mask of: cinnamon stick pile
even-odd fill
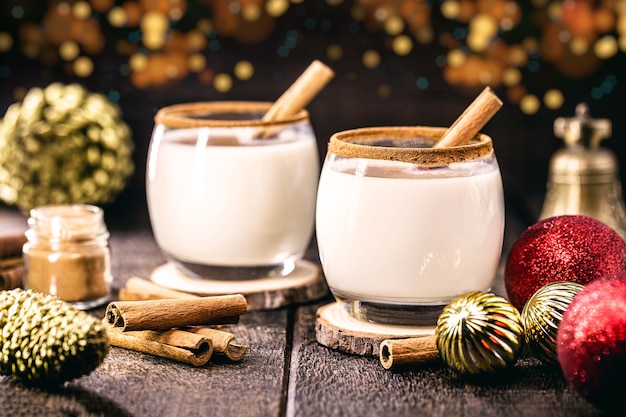
[[[232,361],[242,360],[249,347],[234,342],[235,336],[229,332],[210,327],[211,326],[237,322],[240,315],[247,311],[247,302],[242,294],[231,295],[205,297],[169,298],[154,300],[126,301],[112,302],[106,308],[104,321],[112,345],[162,357],[195,366],[203,366],[210,360],[214,352]]]
[[[0,237],[0,290],[7,290],[21,287],[23,283],[24,271],[25,273],[22,251],[23,246],[26,241],[25,234],[17,234],[15,235],[9,235]]]

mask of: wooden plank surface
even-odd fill
[[[483,417],[494,416],[594,416],[600,413],[567,386],[558,368],[545,366],[529,355],[525,355],[510,372],[497,378],[471,381],[461,377],[440,363],[414,367],[398,371],[385,370],[377,358],[361,357],[338,352],[320,345],[315,340],[314,327],[317,304],[299,308],[295,316],[294,335],[287,407],[287,417],[342,416],[479,416]]]
[[[284,415],[286,384],[285,370],[290,330],[289,310],[247,313],[242,316],[238,324],[228,326],[229,331],[236,335],[236,341],[251,346],[246,356],[239,364],[213,360],[205,367],[196,368],[156,357],[114,347],[102,365],[91,374],[71,382],[58,389],[42,389],[27,387],[7,377],[0,377],[0,416],[148,416],[153,417],[192,416],[237,416],[272,417]],[[149,230],[128,232],[113,232],[110,240],[114,278],[113,287],[117,291],[130,276],[147,277],[151,270],[162,263],[163,259]],[[96,317],[103,317],[104,307],[91,311]],[[0,217],[0,225],[6,224],[6,218]]]
[[[481,416],[595,416],[601,413],[566,385],[559,368],[546,366],[526,353],[509,373],[493,379],[466,380],[439,363],[393,371],[385,370],[376,358],[354,356],[332,350],[317,343],[315,339],[315,314],[318,306],[333,300],[328,296],[323,302],[265,312],[246,313],[231,329],[240,343],[250,344],[250,351],[241,363],[212,362],[200,369],[115,347],[103,364],[91,374],[56,389],[40,389],[25,386],[6,377],[0,377],[0,416],[133,416],[137,417],[202,416],[308,417],[327,416]],[[152,270],[164,261],[149,230],[113,231],[111,239],[115,291],[131,276],[147,277]],[[0,210],[0,228],[7,230],[20,224],[12,215],[8,225]],[[500,278],[494,289],[501,293],[504,289]],[[102,318],[104,307],[91,312]],[[514,231],[507,239],[508,244],[518,231]],[[312,259],[316,255],[313,249],[307,256]]]

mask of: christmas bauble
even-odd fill
[[[552,282],[537,290],[525,305],[521,313],[521,318],[524,329],[524,335],[526,343],[536,356],[545,363],[557,363],[556,344],[557,332],[564,313],[569,306],[574,296],[584,287],[580,284],[571,282]]]
[[[476,375],[484,373],[491,373],[508,367],[516,362],[523,345],[523,328],[518,310],[504,298],[489,292],[482,292],[475,291],[460,296],[451,301],[444,309],[440,315],[436,326],[436,344],[442,359],[450,368],[463,375]]]
[[[124,187],[134,169],[132,154],[134,146],[129,127],[123,122],[120,110],[103,95],[89,92],[78,84],[65,85],[54,82],[45,88],[31,88],[23,100],[10,106],[0,123],[0,201],[17,206],[25,212],[38,205],[79,203],[98,205],[111,202]]]
[[[538,222],[526,229],[514,243],[510,251],[505,265],[504,280],[508,297],[514,306],[521,310],[533,293],[550,282],[561,281],[575,282],[584,285],[598,278],[608,275],[619,273],[626,270],[626,244],[614,230],[597,220],[586,216],[576,215],[563,215],[549,218]]]
[[[623,409],[626,368],[626,272],[617,276],[596,280],[589,284],[574,297],[569,307],[565,312],[557,333],[557,357],[566,379],[572,387],[592,403],[604,409]]]

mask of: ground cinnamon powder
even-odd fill
[[[108,246],[108,232],[104,224],[102,212],[98,207],[85,205],[53,205],[34,208],[28,221],[30,227],[26,234],[28,240],[24,246],[25,287],[31,289],[56,296],[81,308],[93,307],[105,301],[108,297],[111,279],[110,268],[110,252]]]

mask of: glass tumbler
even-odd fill
[[[149,215],[156,242],[166,257],[190,277],[227,280],[244,280],[287,275],[294,269],[296,261],[302,257],[310,242],[314,226],[315,199],[319,175],[319,157],[315,136],[306,110],[280,121],[266,122],[261,120],[271,103],[253,102],[206,102],[175,105],[161,109],[157,114],[148,154],[146,182]]]
[[[472,290],[489,290],[494,281],[501,254],[504,230],[504,206],[501,176],[490,137],[480,134],[467,145],[447,148],[431,147],[446,129],[430,127],[382,127],[355,129],[334,134],[331,138],[319,181],[316,217],[317,238],[322,266],[328,284],[337,301],[343,304],[357,319],[378,323],[398,325],[434,325],[444,305],[456,296]]]

